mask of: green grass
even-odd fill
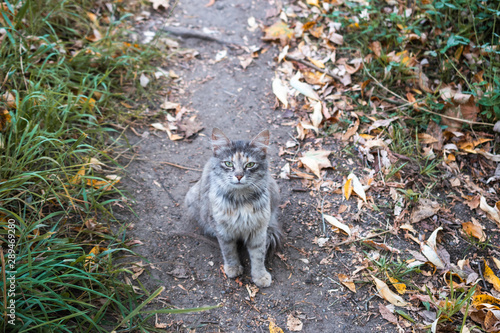
[[[0,302],[1,318],[0,329],[11,332],[23,331],[52,332],[109,332],[115,327],[120,330],[145,330],[152,312],[139,310],[161,292],[137,291],[123,281],[124,276],[133,273],[126,269],[126,263],[117,264],[123,253],[134,254],[126,245],[125,226],[115,219],[113,209],[115,205],[127,206],[122,192],[104,177],[110,173],[121,174],[121,166],[113,159],[114,147],[120,146],[110,134],[114,131],[104,125],[127,112],[117,107],[121,101],[129,98],[123,90],[123,85],[134,86],[137,73],[150,70],[152,59],[159,59],[160,52],[151,47],[126,44],[127,16],[118,3],[113,13],[108,12],[105,6],[93,1],[57,0],[6,2],[2,8],[0,23],[7,32],[0,44],[0,93],[5,98],[0,98],[0,243],[5,250],[9,240],[14,241],[15,264],[11,270],[8,255],[2,264],[1,293],[7,295],[4,281],[13,275],[5,271],[16,270],[15,294]],[[7,322],[7,303],[15,300],[17,318],[14,327]],[[15,237],[9,236],[7,225],[9,220],[15,220]],[[93,41],[85,39],[92,36],[94,29],[99,29],[102,39]],[[92,157],[107,165],[104,169],[89,162]],[[101,12],[94,22],[84,13]],[[96,246],[102,250],[91,256],[94,261],[89,261],[89,253]],[[101,181],[101,186],[92,186],[93,181]],[[89,221],[97,224],[88,229]],[[163,312],[180,311],[166,308]],[[84,174],[76,176],[80,169]]]

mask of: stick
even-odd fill
[[[163,161],[165,162],[159,162],[159,164],[165,164],[176,167],[182,169],[189,170],[193,171],[202,172],[203,170],[193,168],[185,167],[174,163]]]
[[[344,245],[359,241],[362,241],[377,237],[390,232],[391,231],[387,230],[385,231],[380,233],[367,237],[359,239],[347,240],[333,245],[336,247],[337,246]]]
[[[331,77],[340,81],[342,78],[339,76],[332,73],[325,69],[320,68],[313,64],[305,60],[300,59],[289,55],[288,54],[284,57],[287,58],[289,60],[298,62],[311,68],[315,69],[315,70],[323,73],[326,74]]]
[[[215,42],[224,45],[228,46],[230,48],[235,49],[241,46],[237,43],[227,41],[216,38],[216,37],[193,30],[184,28],[179,28],[168,26],[164,26],[160,28],[160,31],[166,32],[183,38],[195,38],[203,40]]]

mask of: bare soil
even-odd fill
[[[138,279],[149,291],[163,285],[166,289],[151,306],[159,309],[171,304],[178,308],[189,308],[207,305],[222,305],[215,310],[185,315],[159,315],[156,322],[166,324],[167,331],[226,332],[268,332],[269,320],[274,320],[278,326],[287,331],[287,318],[291,315],[301,320],[304,332],[394,332],[396,327],[380,317],[378,303],[388,304],[377,296],[373,284],[357,283],[358,293],[353,293],[338,282],[337,273],[351,273],[359,263],[359,254],[363,249],[349,243],[339,248],[320,248],[316,242],[317,237],[330,237],[334,243],[343,241],[345,237],[327,230],[325,235],[321,218],[322,200],[324,211],[337,212],[341,194],[310,195],[309,191],[299,179],[286,180],[278,179],[278,174],[286,161],[278,155],[278,150],[295,135],[293,126],[286,125],[294,120],[293,115],[275,108],[275,98],[270,87],[276,65],[272,58],[278,55],[278,47],[261,41],[262,30],[247,31],[247,20],[251,15],[259,22],[270,25],[275,19],[266,19],[266,13],[274,7],[273,1],[217,0],[213,6],[205,7],[207,1],[183,0],[175,9],[168,24],[203,32],[204,27],[218,32],[216,38],[248,46],[255,45],[270,49],[256,57],[248,68],[242,69],[237,57],[245,52],[211,41],[198,38],[179,38],[182,47],[196,49],[200,55],[172,68],[181,78],[180,86],[170,92],[174,101],[198,111],[197,116],[206,129],[189,141],[170,141],[164,132],[152,133],[144,139],[130,133],[129,140],[133,144],[142,140],[137,146],[138,158],[128,167],[125,188],[137,203],[133,207],[137,215],[122,213],[121,219],[134,224],[128,234],[144,244],[135,248],[148,268]],[[271,259],[267,265],[273,276],[273,284],[268,288],[261,289],[253,296],[247,255],[242,248],[245,271],[237,280],[225,278],[222,268],[222,257],[215,240],[204,237],[196,226],[185,222],[183,200],[188,189],[200,177],[201,172],[160,163],[168,162],[200,171],[211,153],[208,137],[213,127],[221,128],[232,139],[250,139],[263,129],[270,129],[272,149],[269,156],[271,168],[281,189],[282,205],[280,217],[286,232],[285,246],[281,253]],[[330,155],[334,168],[329,170],[326,178],[338,182],[352,169],[362,173],[363,163],[358,157],[343,153],[334,139],[327,139],[322,146],[338,153]],[[368,229],[385,230],[391,219],[386,210],[359,213],[354,203],[343,203],[351,206],[348,223]],[[156,12],[147,22],[139,24],[137,29],[158,30],[167,20]],[[413,243],[396,238],[391,245],[417,249]],[[227,50],[227,58],[219,62],[213,61],[220,50]],[[439,223],[428,219],[429,230]],[[462,253],[451,254],[458,258]]]

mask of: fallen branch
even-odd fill
[[[343,245],[350,244],[354,242],[362,241],[377,237],[390,232],[391,231],[387,230],[386,231],[376,234],[366,237],[360,239],[356,239],[348,240],[335,244],[334,243],[334,247],[340,246]]]
[[[289,60],[298,62],[309,67],[314,69],[329,76],[330,76],[335,79],[339,80],[343,79],[341,77],[332,73],[325,69],[320,68],[313,64],[305,60],[294,57],[287,54],[285,57],[286,58]]]
[[[166,32],[183,38],[194,38],[218,43],[229,47],[230,48],[234,49],[239,47],[238,43],[231,42],[223,40],[207,34],[197,31],[189,29],[167,26],[160,27],[160,31]]]
[[[193,171],[202,172],[203,170],[192,168],[187,167],[176,164],[175,163],[167,162],[163,161],[165,162],[157,162],[160,164],[165,164],[176,167],[182,169],[189,170]]]

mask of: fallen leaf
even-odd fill
[[[397,324],[397,318],[386,306],[381,303],[379,303],[379,311],[382,317],[388,321],[394,324]]]
[[[500,292],[500,279],[498,278],[487,264],[488,263],[484,262],[484,276],[485,280],[492,284],[495,290],[499,292]]]
[[[356,113],[352,112],[351,115],[356,119],[354,123],[351,127],[349,127],[347,131],[342,135],[342,141],[348,141],[357,131],[359,127],[360,122],[359,118]]]
[[[374,281],[377,288],[377,291],[383,298],[396,306],[398,306],[403,307],[407,305],[407,302],[401,297],[390,290],[386,283],[371,275]]]
[[[269,324],[269,333],[284,333],[282,329],[276,325],[274,321],[270,321]]]
[[[86,171],[86,170],[85,166],[81,166],[79,170],[76,175],[71,178],[69,182],[74,185],[78,185],[80,182],[81,177],[85,175]]]
[[[313,108],[314,110],[310,117],[312,124],[315,128],[319,129],[319,125],[320,125],[323,119],[322,107],[322,103],[318,101],[314,103],[313,104]]]
[[[429,199],[424,198],[420,198],[418,203],[418,207],[414,209],[410,217],[412,223],[416,223],[419,222],[424,219],[430,217],[434,215],[440,210],[440,204]]]
[[[288,102],[287,97],[288,93],[288,89],[285,87],[280,79],[276,77],[273,81],[272,84],[272,88],[273,92],[277,98],[281,101],[285,108],[288,108]]]
[[[339,221],[339,220],[332,216],[331,215],[323,214],[324,219],[333,226],[343,231],[349,236],[351,236],[351,231],[349,227],[345,224]]]
[[[363,186],[360,182],[358,178],[355,174],[351,173],[347,178],[349,180],[351,180],[352,185],[352,189],[365,203],[366,201],[366,195]]]
[[[146,87],[150,81],[148,77],[143,74],[145,73],[141,73],[140,80],[140,84],[142,87]]]
[[[157,10],[161,7],[165,8],[163,9],[168,9],[169,7],[169,1],[167,0],[148,0],[152,5],[155,10]]]
[[[321,150],[317,151],[312,150],[307,152],[301,157],[299,159],[302,163],[304,165],[319,178],[321,178],[320,170],[324,168],[332,167],[331,163],[328,157],[332,151]]]
[[[439,269],[445,269],[447,265],[445,263],[438,252],[437,243],[436,244],[437,238],[437,233],[444,228],[440,227],[433,231],[426,243],[421,242],[421,251],[424,256],[433,264]]]
[[[297,72],[292,78],[290,81],[290,85],[300,93],[309,98],[320,101],[319,100],[319,96],[309,84],[299,81],[300,76],[301,76],[300,72]]]
[[[295,317],[291,314],[289,314],[287,318],[287,328],[291,331],[301,331],[303,327],[303,324],[301,320]]]
[[[245,56],[241,56],[237,58],[240,60],[240,65],[241,65],[243,69],[245,69],[252,63],[253,59],[253,57],[251,56],[243,57]]]
[[[343,193],[346,200],[349,200],[350,196],[351,196],[353,187],[352,184],[352,179],[347,179],[346,182],[343,187]]]
[[[345,274],[339,273],[338,276],[340,282],[350,290],[355,293],[356,293],[356,288],[355,284],[351,278]]]
[[[495,206],[493,207],[489,206],[486,200],[483,196],[481,196],[480,201],[480,206],[479,204],[480,209],[487,213],[488,216],[493,220],[500,226],[500,201],[496,202]]]
[[[472,222],[465,222],[461,224],[465,233],[478,239],[482,242],[486,241],[486,234],[484,233],[483,228],[479,225],[477,225]]]
[[[386,274],[389,280],[395,288],[398,293],[401,294],[405,294],[407,288],[405,284],[396,279],[396,278],[389,276],[389,275],[386,271]]]
[[[279,40],[282,45],[286,45],[293,35],[293,30],[289,28],[289,26],[285,23],[280,20],[269,27],[265,28],[264,31],[265,35],[262,39],[266,41],[275,41]]]

